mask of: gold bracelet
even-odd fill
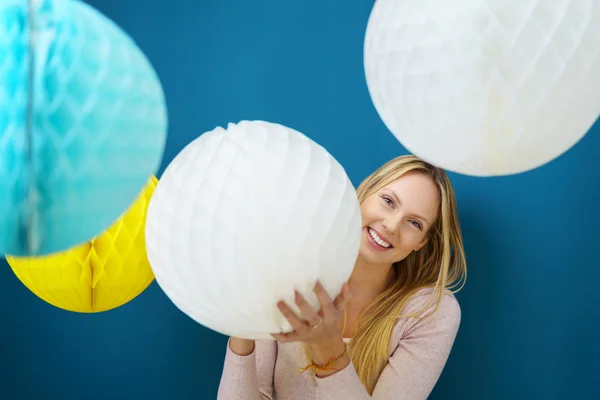
[[[313,371],[320,371],[337,370],[337,368],[333,367],[335,364],[347,354],[348,349],[347,344],[343,353],[338,356],[333,358],[324,364],[320,365],[313,362],[305,367],[298,370],[302,375],[305,371],[309,369],[313,369]]]

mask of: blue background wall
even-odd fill
[[[598,246],[600,218],[600,170],[595,162],[600,144],[600,123],[570,152],[540,169],[512,177],[485,179],[451,175],[456,188],[469,265],[468,286],[458,295],[463,308],[463,322],[452,354],[431,399],[597,399],[600,319]],[[161,174],[168,162],[192,139],[216,126],[243,119],[262,119],[285,124],[299,130],[321,143],[341,162],[356,185],[376,167],[406,150],[388,133],[370,102],[363,74],[362,40],[373,0],[213,0],[146,1],[95,0],[89,2],[119,24],[137,41],[154,65],[164,84],[170,115],[170,135]],[[226,338],[198,325],[174,307],[155,283],[130,303],[113,311],[96,315],[82,315],[59,310],[43,302],[25,288],[2,259],[0,271],[0,295],[2,323],[0,339],[0,399],[214,399],[221,372]]]

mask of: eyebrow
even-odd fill
[[[397,195],[393,190],[388,188],[387,190],[390,192],[395,199],[397,203],[401,204],[401,203],[398,196]],[[422,216],[415,214],[412,215],[417,218],[422,220],[429,225],[431,225],[431,224],[427,219]]]

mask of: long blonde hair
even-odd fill
[[[450,180],[444,171],[412,155],[406,155],[392,159],[375,171],[362,182],[357,189],[357,195],[360,203],[379,190],[407,173],[415,171],[426,174],[435,182],[439,191],[439,202],[438,217],[428,232],[428,240],[425,246],[394,265],[397,277],[384,292],[374,299],[359,317],[348,353],[359,377],[369,394],[373,392],[376,382],[388,362],[391,340],[394,328],[399,318],[424,317],[423,312],[432,308],[427,317],[437,310],[446,291],[457,292],[464,286],[467,272],[462,236],[459,223],[455,195]],[[407,304],[416,293],[423,288],[433,288],[432,295],[422,308],[411,314],[401,315]],[[310,360],[309,346],[305,346],[306,353]]]

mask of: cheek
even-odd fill
[[[368,203],[363,203],[363,204],[360,209],[361,213],[361,217],[364,225],[368,224],[372,222],[377,219],[376,218],[377,212],[374,211],[374,205],[372,205]]]
[[[400,240],[399,247],[404,248],[412,249],[421,242],[424,237],[424,233],[411,225],[407,222],[401,225],[398,229],[399,235]]]

